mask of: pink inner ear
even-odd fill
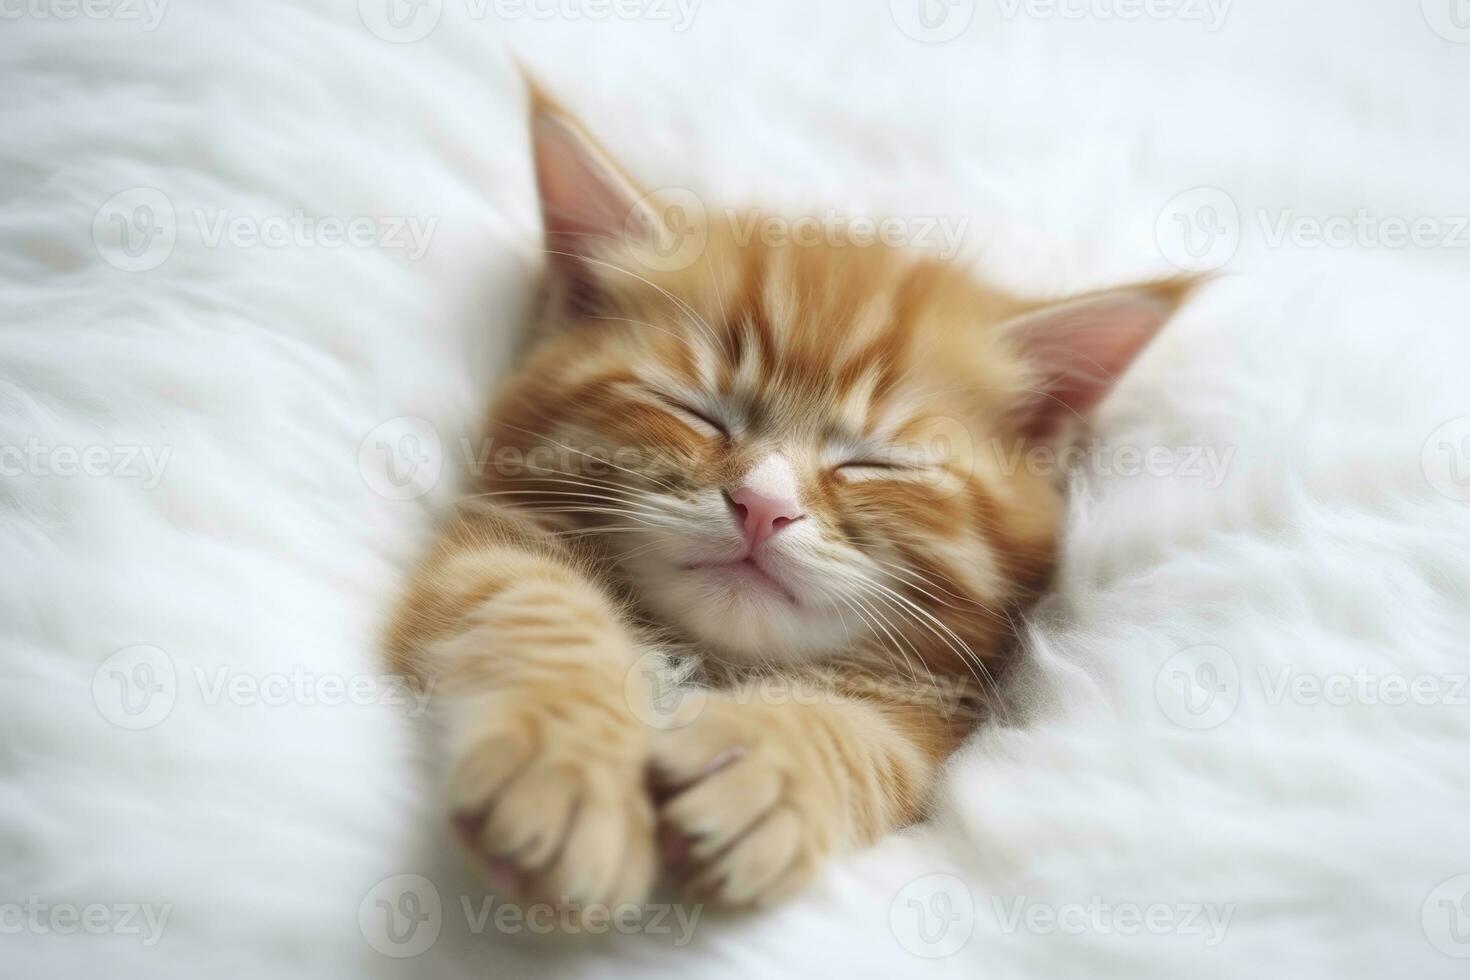
[[[1084,419],[1108,392],[1173,313],[1181,290],[1175,285],[1164,290],[1124,290],[1076,300],[1027,314],[1007,327],[1036,371],[1035,393],[1028,404],[1022,424],[1023,434],[1033,437],[1048,437],[1070,419]]]
[[[577,129],[575,123],[554,115],[539,112],[533,120],[533,144],[537,181],[548,249],[584,255],[606,238],[623,235],[630,226],[629,217],[637,202],[636,190],[610,160]]]

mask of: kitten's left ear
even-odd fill
[[[1072,421],[1084,420],[1200,282],[1197,277],[1180,277],[1092,293],[1025,311],[1001,327],[1034,369],[1029,390],[1018,412],[1018,427],[1024,435],[1035,438],[1054,437]]]

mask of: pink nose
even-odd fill
[[[804,516],[799,504],[795,500],[767,496],[746,486],[730,495],[736,519],[741,525],[747,545],[751,550],[783,528]]]

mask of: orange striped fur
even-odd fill
[[[487,429],[494,445],[523,464],[493,467],[412,582],[389,643],[401,667],[437,684],[460,835],[496,883],[530,897],[591,903],[641,900],[663,870],[694,897],[734,905],[766,902],[799,888],[825,860],[923,816],[939,766],[973,727],[1008,656],[1014,619],[1045,585],[1054,561],[1062,500],[1049,475],[1008,466],[993,446],[1062,439],[1183,299],[1190,283],[1169,280],[1048,305],[1024,301],[976,280],[962,267],[882,246],[767,244],[740,238],[741,221],[705,220],[693,259],[672,264],[663,246],[678,229],[563,109],[536,95],[531,123],[551,262],[546,311],[524,363],[493,404]],[[728,494],[773,455],[793,477],[802,517],[763,545],[761,585],[705,566],[739,558],[743,544]],[[701,691],[661,730],[654,689],[639,678],[651,650],[669,650],[697,665]]]

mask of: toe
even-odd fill
[[[783,808],[770,814],[690,882],[690,889],[696,893],[705,893],[725,905],[751,905],[794,864],[801,849],[802,826],[799,817],[790,808]]]
[[[613,793],[594,791],[580,804],[558,855],[540,876],[539,889],[550,902],[571,899],[594,903],[605,902],[614,897],[626,898],[622,891],[625,868],[630,891],[636,887],[643,864],[651,863],[653,832],[651,808],[641,795],[621,797]],[[626,868],[626,860],[636,847],[637,866]]]
[[[697,862],[706,861],[724,849],[774,807],[782,795],[781,775],[772,768],[748,758],[732,763],[677,795],[663,807],[660,820],[690,840],[688,857]]]
[[[479,845],[488,856],[511,858],[523,868],[534,869],[545,865],[553,858],[583,793],[582,782],[577,772],[567,767],[534,767],[517,778],[493,800],[482,829]]]

